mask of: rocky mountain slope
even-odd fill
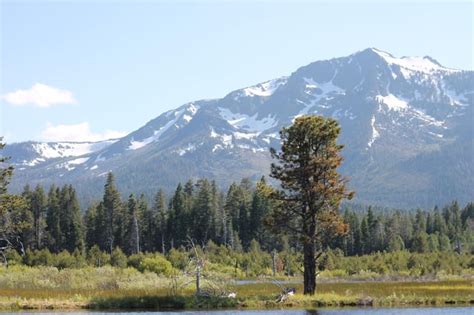
[[[70,182],[75,184],[84,199],[89,200],[101,196],[105,173],[113,170],[123,193],[144,192],[151,195],[161,186],[170,192],[180,182],[189,178],[208,177],[223,185],[246,176],[255,179],[268,172],[270,163],[268,148],[279,146],[279,130],[299,115],[314,114],[335,117],[343,127],[340,142],[346,146],[343,152],[345,161],[340,171],[350,178],[350,186],[358,192],[356,201],[398,207],[430,206],[447,203],[454,199],[464,202],[471,200],[474,192],[474,138],[473,127],[474,71],[455,70],[443,66],[431,57],[395,57],[386,52],[372,48],[344,57],[315,62],[298,69],[288,77],[282,77],[231,92],[223,98],[192,102],[164,113],[123,138],[94,144],[42,143],[29,142],[8,145],[4,153],[11,156],[16,168],[12,189],[19,190],[26,182],[44,184]]]

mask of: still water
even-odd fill
[[[310,310],[250,310],[202,311],[183,311],[161,312],[74,312],[69,312],[65,313],[59,312],[30,312],[0,313],[5,314],[20,315],[18,314],[51,315],[65,314],[70,315],[203,315],[207,314],[214,315],[365,315],[363,314],[372,315],[452,315],[474,315],[474,307],[439,307],[437,308],[422,307],[418,308],[356,308],[334,309]]]

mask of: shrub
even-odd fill
[[[183,250],[181,250],[171,249],[168,254],[167,258],[171,263],[173,267],[182,270],[184,270],[187,266],[189,262],[189,254]]]
[[[89,250],[88,255],[88,263],[92,266],[100,267],[110,263],[110,255],[107,254],[101,251],[97,245],[95,245]]]
[[[59,268],[57,269],[62,269],[75,267],[76,263],[76,261],[75,257],[71,255],[68,251],[65,250],[56,255],[55,263],[55,267]]]
[[[164,275],[168,276],[172,274],[173,270],[173,267],[171,263],[162,256],[160,255],[156,255],[153,257],[145,257],[141,262],[139,268],[140,271],[148,271],[153,272],[159,275]]]
[[[18,265],[22,263],[22,258],[15,249],[9,249],[5,252],[5,256],[9,265]]]
[[[50,253],[48,249],[45,249],[37,251],[32,251],[28,249],[25,254],[24,258],[23,259],[25,264],[29,266],[54,266],[54,261],[55,257]]]
[[[138,270],[142,261],[145,257],[146,256],[142,253],[138,253],[140,254],[134,254],[129,256],[128,259],[127,263],[129,267],[132,267]]]
[[[111,255],[111,259],[110,261],[111,265],[116,267],[123,268],[127,267],[127,258],[120,248],[116,247],[113,251]]]

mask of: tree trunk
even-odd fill
[[[314,295],[316,288],[316,269],[315,252],[315,248],[314,243],[315,242],[311,241],[304,244],[304,295]]]
[[[201,272],[201,268],[198,262],[198,265],[196,269],[196,295],[200,295],[201,292],[200,283]]]

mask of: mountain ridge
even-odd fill
[[[314,62],[299,68],[291,74],[232,91],[220,99],[206,99],[188,103],[163,113],[124,137],[81,155],[44,160],[18,171],[12,185],[17,191],[23,183],[73,182],[81,187],[93,187],[100,192],[101,185],[94,183],[109,171],[114,171],[125,193],[143,191],[150,195],[161,186],[171,190],[175,184],[188,178],[209,177],[224,185],[243,176],[255,179],[268,173],[270,161],[267,148],[279,146],[278,131],[299,115],[316,114],[336,118],[342,126],[341,143],[347,145],[343,152],[345,160],[340,172],[351,178],[351,187],[359,192],[357,201],[390,206],[413,207],[447,203],[452,199],[469,200],[474,182],[469,178],[462,178],[474,174],[471,155],[473,146],[472,114],[474,71],[445,68],[432,57],[397,57],[372,47],[347,56]],[[6,154],[14,157],[16,143],[6,147]],[[458,161],[451,156],[457,151]],[[88,199],[99,195],[91,192]],[[21,157],[17,156],[12,160],[16,163]],[[78,192],[87,195],[84,189]]]

